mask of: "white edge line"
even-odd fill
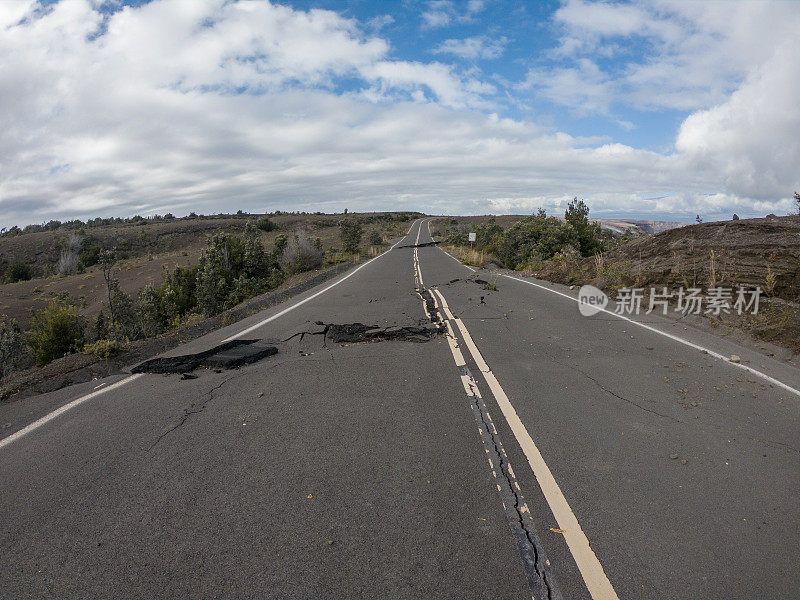
[[[78,398],[58,408],[16,432],[0,440],[0,449],[10,444],[71,409],[91,399],[123,386],[143,376],[143,373],[138,373],[127,377],[113,384]],[[231,337],[224,339],[223,343],[240,337],[293,310],[341,283],[372,262],[387,254],[408,236],[419,219],[412,223],[407,233],[394,244],[385,252],[371,259],[324,289],[264,320]]]
[[[619,600],[617,595],[578,521],[539,450],[499,382],[487,365],[465,325],[459,318],[453,318],[443,294],[435,287],[434,291],[439,298],[449,320],[454,321],[461,333],[465,343],[496,400],[514,435],[522,449],[559,526],[564,532],[564,538],[577,565],[591,596],[595,600]]]
[[[142,373],[129,376],[107,387],[102,388],[74,400],[66,404],[51,412],[16,432],[0,440],[0,449],[8,445],[38,428],[67,411],[93,398],[123,386],[141,377]]]
[[[457,258],[439,246],[439,249],[443,252],[449,257],[461,265],[461,266],[466,268],[472,271],[472,272],[476,272],[476,269],[470,266],[463,263]]]
[[[461,262],[461,261],[445,250],[440,245],[437,247],[449,257],[458,263],[463,267],[467,268],[473,272],[476,272],[476,269],[472,267]],[[428,232],[432,239],[432,235],[430,232],[430,223],[435,217],[428,220],[427,224],[428,228]]]
[[[659,329],[634,320],[627,317],[604,308],[598,307],[600,311],[608,314],[647,330],[663,336],[687,346],[705,353],[730,365],[744,370],[786,390],[800,397],[800,390],[795,388],[751,367],[732,361],[727,357],[706,347],[694,343],[672,334],[663,331]],[[504,274],[504,277],[539,288],[569,299],[577,303],[579,300],[569,295],[540,284]]]

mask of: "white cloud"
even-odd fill
[[[429,29],[442,27],[457,23],[462,24],[472,22],[476,14],[480,13],[484,8],[485,1],[481,0],[469,0],[465,3],[457,3],[450,0],[429,0],[426,4],[426,8],[421,15],[423,27]]]
[[[776,40],[794,38],[800,25],[800,7],[794,2],[695,2],[680,1],[618,3],[569,0],[554,13],[553,21],[561,31],[560,43],[552,58],[569,61],[613,56],[616,62],[602,73],[607,103],[599,105],[600,112],[604,112],[607,104],[616,103],[644,110],[664,108],[683,110],[706,108],[723,101],[736,89],[752,70],[769,58]],[[563,71],[576,68],[559,66],[551,70],[553,79],[563,76]],[[641,51],[630,51],[630,45],[619,42],[640,42]],[[548,71],[540,68],[538,74],[541,81]]]
[[[361,73],[365,78],[378,82],[377,89],[383,97],[393,90],[420,91],[421,85],[430,90],[440,103],[450,107],[461,108],[469,106],[489,106],[482,96],[495,94],[496,90],[489,84],[481,82],[473,78],[462,78],[456,74],[450,66],[440,63],[424,63],[404,61],[379,61],[361,69]]]
[[[550,68],[551,69],[538,68],[530,69],[524,81],[517,85],[517,89],[536,89],[538,95],[547,99],[556,104],[568,107],[575,113],[581,116],[592,114],[609,114],[610,106],[613,100],[612,88],[614,84],[604,72],[591,60],[587,58],[578,59],[575,66]]]
[[[707,110],[698,111],[689,116],[681,126],[675,147],[687,157],[695,169],[710,169],[723,175],[726,189],[735,195],[762,200],[778,197],[789,198],[794,190],[800,191],[800,87],[800,41],[790,38],[779,43],[770,59],[751,73],[743,84],[727,101]]]
[[[786,212],[781,195],[758,195],[729,174],[731,164],[719,156],[725,149],[703,141],[749,118],[727,137],[728,158],[749,154],[745,139],[766,123],[763,141],[753,150],[776,158],[753,161],[754,172],[772,168],[775,191],[796,180],[788,165],[798,163],[796,146],[786,145],[789,133],[797,140],[796,111],[791,111],[791,90],[777,89],[781,77],[799,78],[791,62],[793,40],[742,87],[741,94],[686,123],[674,156],[644,151],[605,140],[576,138],[529,122],[486,115],[498,90],[472,73],[464,73],[447,64],[390,60],[388,41],[365,34],[361,24],[326,10],[299,11],[265,2],[244,3],[163,1],[124,9],[104,18],[89,1],[69,0],[33,16],[33,6],[0,5],[0,82],[0,226],[51,219],[161,212],[187,213],[276,208],[295,210],[420,209],[430,212],[483,213],[538,202],[548,206],[574,194],[587,198],[598,211],[637,210],[637,214],[670,213]],[[647,199],[654,191],[672,200]],[[782,143],[770,146],[769,135]]]
[[[395,21],[394,17],[388,14],[377,16],[367,21],[366,26],[370,29],[376,31],[380,30],[394,23]]]
[[[502,55],[505,47],[508,42],[507,38],[503,37],[495,39],[484,35],[458,39],[447,39],[434,48],[433,52],[439,54],[450,54],[468,59],[497,59]]]

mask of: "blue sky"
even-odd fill
[[[328,1],[285,2],[301,10],[322,9],[331,10],[364,23],[376,23],[370,28],[391,42],[390,56],[395,59],[421,62],[446,61],[465,71],[479,70],[485,80],[497,86],[499,93],[497,111],[500,115],[516,119],[533,120],[577,137],[600,137],[639,147],[663,152],[671,149],[678,128],[690,111],[667,108],[645,111],[619,104],[612,106],[609,114],[600,116],[568,108],[543,96],[538,96],[529,89],[519,90],[514,86],[524,81],[531,67],[546,69],[571,64],[568,58],[553,56],[564,28],[554,18],[554,14],[563,4],[557,1],[528,2],[518,1],[480,2],[480,9],[470,14],[469,2],[433,3],[422,1],[377,1],[361,0],[344,2]],[[612,72],[622,70],[629,62],[640,63],[648,59],[648,42],[635,37],[627,39],[617,56],[596,58],[599,67]],[[449,40],[476,40],[491,48],[488,55],[466,56],[441,51],[441,46]],[[426,25],[425,12],[445,15],[450,21],[441,25]],[[360,81],[350,81],[350,89],[358,88]]]
[[[448,214],[529,213],[540,207],[557,214],[574,195],[587,199],[593,215],[692,221],[697,213],[709,219],[789,213],[793,191],[800,189],[800,112],[796,108],[800,90],[800,2],[622,2],[478,0],[399,0],[395,2],[314,0],[291,2],[203,0],[132,2],[81,0],[42,3],[11,0],[0,3],[0,166],[0,226],[57,219],[115,215],[266,210],[413,210]]]

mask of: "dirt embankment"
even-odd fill
[[[709,325],[725,336],[743,331],[756,340],[770,342],[800,354],[800,217],[791,216],[695,224],[636,239],[627,244],[600,256],[585,258],[575,262],[549,261],[534,276],[559,283],[580,285],[593,284],[614,295],[614,291],[622,286],[660,289],[665,286],[673,292],[682,287],[706,290],[710,287],[762,289],[759,313],[743,313],[704,314],[691,319],[701,326]]]
[[[752,219],[698,224],[670,230],[638,239],[606,254],[604,261],[618,263],[626,261],[630,262],[630,275],[641,285],[662,284],[671,287],[711,287],[716,286],[760,288],[771,295],[793,302],[800,302],[800,217],[782,217],[767,219]],[[585,259],[581,268],[591,270],[595,265],[594,259]]]

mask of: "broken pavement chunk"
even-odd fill
[[[277,353],[278,349],[260,340],[232,340],[205,351],[193,354],[171,357],[159,357],[144,362],[134,367],[130,372],[134,373],[188,373],[202,366],[218,369],[232,369],[248,364]]]
[[[231,369],[252,363],[277,353],[278,349],[261,341],[256,341],[255,343],[239,346],[226,350],[214,354],[203,361],[203,366]]]

